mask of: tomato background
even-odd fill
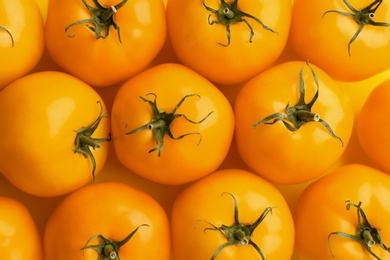
[[[111,144],[106,164],[100,173],[97,182],[118,181],[132,185],[145,191],[157,200],[164,207],[169,217],[172,206],[174,200],[181,190],[188,186],[188,184],[176,186],[161,185],[150,181],[135,174],[129,174],[128,170],[120,163]],[[5,195],[17,198],[25,204],[30,211],[41,235],[43,234],[46,222],[55,208],[66,196],[62,196],[51,198],[40,198],[29,195],[19,190],[13,186],[0,174],[0,195]],[[357,82],[338,82],[349,96],[353,105],[355,116],[356,118],[371,90],[386,79],[390,78],[390,69],[370,78]],[[374,167],[376,166],[364,153],[359,143],[356,132],[356,128],[354,128],[350,141],[343,155],[337,163],[333,166],[331,170],[335,169],[344,164],[354,163],[358,163]],[[288,185],[274,184],[284,196],[291,210],[294,211],[297,200],[303,190],[310,182],[296,185]],[[226,158],[219,169],[237,168],[247,170],[249,170],[239,156],[233,140],[231,148]],[[174,54],[169,41],[167,39],[161,52],[154,60],[150,66],[167,62],[179,62]],[[49,70],[63,71],[53,61],[45,50],[41,59],[33,71],[34,72]],[[119,85],[115,85],[107,88],[102,88],[96,89],[103,98],[108,109],[110,110],[117,90],[119,89]],[[224,93],[231,103],[233,103],[241,85],[233,85],[228,87],[224,86],[219,86],[220,90]],[[284,51],[274,64],[279,64],[283,62],[298,59],[292,50],[291,46],[287,45]],[[37,0],[41,7],[45,16],[45,12],[48,0]]]

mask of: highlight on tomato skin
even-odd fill
[[[288,206],[283,196],[272,184],[252,172],[238,169],[223,169],[215,172],[199,180],[184,188],[175,199],[172,209],[171,224],[173,255],[174,260],[223,259],[280,259],[286,260],[291,259],[294,246],[294,223]]]
[[[386,260],[390,259],[390,253],[387,248],[390,244],[390,226],[387,220],[390,215],[390,204],[388,199],[390,195],[390,176],[374,168],[359,164],[346,164],[313,182],[304,190],[299,199],[294,214],[294,220],[296,231],[296,240],[295,249],[298,259],[316,259],[320,260],[343,259],[379,259]]]
[[[291,18],[291,0],[276,0],[272,1],[258,0],[243,0],[235,1],[213,0],[191,1],[169,0],[167,4],[167,20],[168,36],[172,43],[173,50],[181,63],[196,71],[211,81],[223,85],[233,85],[243,83],[273,63],[281,54],[287,42]]]
[[[205,176],[216,170],[222,164],[230,148],[234,130],[234,116],[232,108],[228,100],[216,86],[197,73],[183,65],[172,63],[164,63],[151,68],[130,79],[120,87],[115,97],[111,113],[113,141],[116,154],[120,162],[132,172],[160,184],[177,185],[190,182]]]
[[[0,224],[1,228],[0,233],[0,248],[2,256],[1,257],[5,259],[13,259],[16,255],[19,259],[32,260],[43,260],[43,250],[41,238],[39,235],[37,227],[33,217],[26,206],[19,199],[7,196],[0,196]]]
[[[15,0],[11,1],[5,0],[0,0],[0,58],[0,90],[15,80],[31,72],[39,62],[44,50],[45,45],[44,40],[44,25],[42,15],[38,5],[35,1],[25,0]]]
[[[313,180],[326,172],[340,158],[348,144],[352,131],[354,116],[353,110],[349,99],[339,86],[323,71],[318,67],[302,61],[289,61],[273,67],[261,73],[244,84],[237,96],[234,106],[236,123],[235,132],[237,148],[242,160],[254,171],[265,178],[277,183],[288,184],[296,184]]]
[[[95,178],[104,167],[108,153],[108,143],[110,139],[110,122],[104,102],[99,94],[91,87],[82,81],[66,73],[53,71],[43,71],[34,73],[20,78],[9,85],[0,93],[0,149],[0,168],[4,177],[19,189],[31,195],[43,197],[52,197],[66,194],[95,181]]]

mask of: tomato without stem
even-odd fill
[[[348,143],[351,133],[354,120],[354,115],[349,99],[333,80],[318,67],[299,61],[291,61],[276,66],[260,74],[246,83],[238,93],[235,104],[236,132],[236,142],[239,153],[245,163],[260,175],[274,182],[288,184],[306,182],[322,174],[327,170],[339,159]]]
[[[112,113],[112,123],[113,141],[116,153],[120,161],[131,171],[156,182],[167,184],[181,184],[198,179],[216,170],[225,158],[230,147],[234,129],[234,114],[229,102],[223,94],[210,82],[195,72],[182,65],[176,64],[162,64],[141,73],[126,82],[118,91],[113,104]]]
[[[229,85],[237,84],[246,81],[274,62],[280,55],[287,41],[291,16],[291,0],[276,0],[272,1],[258,0],[242,0],[238,1],[210,0],[185,1],[177,0],[169,0],[167,4],[167,18],[168,32],[174,51],[181,62],[185,65],[193,69],[212,81],[220,84]]]
[[[390,174],[390,160],[388,149],[390,142],[389,131],[390,133],[390,124],[386,121],[390,107],[390,80],[387,79],[372,90],[365,101],[361,110],[358,116],[357,125],[357,132],[360,143],[365,153],[369,158],[373,162],[382,170]]]
[[[18,200],[14,198],[4,196],[0,196],[0,246],[1,254],[3,259],[13,259],[36,260],[43,260],[43,249],[37,228],[32,216],[24,204]]]
[[[41,11],[44,23],[46,21],[48,5],[49,5],[49,0],[35,0],[37,3]]]
[[[68,1],[54,0],[49,3],[46,25],[45,37],[48,51],[55,62],[65,70],[90,84],[97,87],[108,86],[124,81],[144,69],[157,56],[165,41],[166,33],[165,10],[163,0],[139,0],[131,1],[125,0],[121,1],[105,0],[74,0]]]
[[[104,165],[107,157],[110,126],[110,121],[103,101],[95,90],[77,78],[61,72],[38,72],[19,79],[7,86],[0,94],[0,157],[0,168],[4,176],[14,185],[25,192],[38,196],[56,196],[70,192],[93,181]]]
[[[177,197],[173,205],[171,221],[172,229],[173,253],[175,260],[221,259],[248,259],[287,260],[291,258],[294,245],[294,225],[288,206],[280,192],[272,185],[261,177],[246,171],[235,169],[228,169],[215,172],[185,188]]]
[[[298,56],[303,59],[309,59],[313,63],[325,70],[332,78],[343,81],[357,81],[368,78],[389,68],[390,50],[390,2],[381,0],[366,0],[362,1],[352,0],[342,0],[324,1],[318,2],[310,0],[296,0],[293,7],[291,30],[289,39]]]
[[[95,184],[79,189],[65,198],[53,212],[48,221],[45,229],[44,238],[45,260],[68,260],[125,259],[170,259],[170,244],[169,221],[163,208],[149,195],[131,186],[116,182],[106,182]]]
[[[15,0],[11,1],[5,0],[0,0],[0,57],[0,90],[18,78],[23,76],[32,70],[38,63],[42,55],[44,48],[44,25],[40,9],[35,1],[27,0]]]
[[[388,248],[390,244],[390,225],[388,221],[390,214],[390,203],[388,199],[390,195],[390,177],[386,174],[373,168],[358,164],[343,165],[334,171],[312,183],[304,190],[296,206],[294,218],[296,233],[296,251],[298,259],[307,260],[316,259],[320,260],[331,259],[390,259]]]

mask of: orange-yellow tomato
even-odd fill
[[[211,83],[203,77],[183,65],[168,63],[156,66],[135,76],[122,85],[115,98],[111,112],[113,141],[117,156],[122,163],[131,171],[155,182],[167,184],[181,184],[198,179],[216,170],[224,160],[229,150],[234,130],[234,115],[230,103],[222,93]]]
[[[65,73],[45,71],[28,75],[17,80],[6,87],[0,94],[0,157],[0,168],[3,175],[14,185],[25,192],[37,196],[56,196],[70,192],[93,181],[94,176],[98,175],[107,158],[110,121],[103,101],[96,91],[87,84],[76,78]]]
[[[167,20],[168,32],[174,51],[181,62],[204,76],[213,82],[225,85],[231,85],[241,83],[249,79],[274,62],[282,53],[288,37],[291,15],[291,0],[247,0],[233,1],[213,0],[184,1],[180,0],[169,0],[167,4]]]
[[[319,68],[301,61],[289,61],[271,68],[248,81],[241,89],[237,96],[234,108],[236,123],[236,142],[239,153],[245,163],[256,172],[267,179],[278,183],[289,184],[302,183],[313,179],[324,173],[339,159],[348,143],[351,135],[354,120],[354,116],[351,104],[348,98],[336,83],[324,72]]]
[[[387,79],[372,90],[372,91],[366,100],[358,116],[357,125],[357,132],[360,143],[365,153],[375,165],[384,171],[390,174],[390,158],[389,154],[390,138],[389,134],[390,130],[390,124],[386,119],[390,110],[390,80]]]
[[[163,0],[135,0],[131,1],[103,0],[88,1],[76,0],[51,0],[49,4],[46,24],[45,37],[48,51],[55,62],[66,71],[92,85],[97,87],[108,86],[124,81],[144,69],[157,55],[165,42],[166,33],[165,10]]]
[[[389,42],[390,36],[390,1],[359,0],[340,0],[326,1],[296,0],[293,5],[291,29],[289,41],[300,58],[304,60],[310,59],[310,61],[320,67],[329,74],[332,78],[343,81],[357,81],[365,79],[385,70],[390,68],[390,46]]]
[[[177,197],[173,205],[171,221],[172,231],[173,254],[174,260],[223,259],[251,259],[290,260],[294,246],[294,226],[292,217],[288,206],[280,192],[271,184],[257,175],[247,171],[236,169],[226,169],[215,172],[185,188]]]
[[[43,260],[43,249],[40,237],[35,223],[29,211],[24,204],[17,199],[5,196],[0,196],[0,243],[1,259],[12,259],[35,260]]]
[[[0,90],[18,78],[23,76],[32,70],[38,63],[42,55],[44,48],[44,25],[40,9],[35,1],[27,0],[1,0],[0,3],[0,84]]]
[[[157,259],[170,260],[170,230],[168,218],[163,208],[149,195],[131,186],[117,182],[105,182],[87,186],[76,191],[64,199],[53,212],[46,224],[44,235],[44,251],[46,260],[85,260],[108,259],[139,259],[152,260]]]
[[[390,177],[386,174],[373,168],[359,164],[348,164],[340,167],[309,185],[302,194],[296,206],[294,217],[296,232],[296,241],[295,246],[297,259],[302,260],[363,259],[375,259],[390,260],[390,252],[385,249],[390,243],[390,224],[388,220],[390,216]],[[376,254],[376,259],[369,251]]]

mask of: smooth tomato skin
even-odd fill
[[[379,168],[386,173],[390,173],[390,165],[388,149],[390,142],[390,138],[388,134],[390,130],[390,126],[386,119],[390,108],[390,80],[387,79],[375,87],[370,93],[365,101],[357,119],[357,133],[359,142],[363,150],[369,159]]]
[[[229,192],[237,199],[239,220],[246,224],[252,223],[259,217],[266,207],[276,206],[259,225],[252,234],[251,240],[257,244],[264,254],[265,259],[273,260],[286,260],[291,259],[294,245],[294,226],[291,214],[287,204],[278,190],[271,184],[262,178],[250,172],[237,169],[227,169],[217,171],[185,188],[176,198],[173,205],[171,218],[173,249],[173,255],[175,260],[192,260],[210,259],[219,246],[228,241],[219,231],[203,230],[212,226],[205,221],[207,221],[217,226],[230,225],[234,222],[234,206],[232,197],[222,193]],[[260,259],[259,253],[251,246],[240,246],[230,245],[220,252],[216,259]]]
[[[41,260],[43,260],[43,249],[40,236],[39,235],[37,227],[32,216],[26,206],[21,202],[18,199],[6,196],[0,196],[0,242],[0,249],[2,253],[2,258],[5,259]]]
[[[210,82],[192,70],[182,65],[171,63],[166,63],[154,67],[136,76],[124,83],[118,91],[114,101],[111,114],[113,142],[118,159],[131,171],[148,179],[159,183],[173,185],[186,183],[200,178],[216,170],[224,160],[229,150],[234,130],[234,115],[231,105],[224,95]],[[190,94],[197,94],[201,97],[189,97],[181,105],[176,114],[182,114],[195,121],[199,121],[212,112],[204,121],[198,124],[190,123],[182,117],[175,119],[169,127],[174,137],[193,132],[201,133],[183,137],[179,140],[174,140],[165,135],[163,149],[159,157],[158,151],[148,152],[157,145],[151,130],[146,129],[136,133],[125,135],[125,133],[148,123],[152,120],[152,114],[150,106],[139,97],[143,96],[152,101],[154,96],[144,96],[151,92],[157,95],[157,107],[169,114],[184,96]]]
[[[6,87],[0,94],[0,122],[2,126],[0,130],[0,168],[4,176],[14,185],[25,192],[36,196],[49,197],[66,194],[91,182],[92,178],[92,161],[88,158],[84,158],[82,154],[74,152],[76,131],[93,123],[98,117],[101,110],[98,101],[103,105],[103,114],[107,112],[103,100],[93,88],[71,75],[60,72],[45,71],[28,75],[15,81]],[[90,149],[96,160],[95,177],[100,172],[106,161],[108,150],[108,142],[101,142],[99,150]],[[110,130],[110,120],[103,117],[92,137],[97,138],[108,138]]]
[[[329,10],[335,10],[352,13],[342,0],[326,1],[319,2],[310,0],[296,0],[293,6],[291,28],[289,41],[299,58],[303,60],[310,59],[310,62],[320,67],[329,74],[332,78],[342,81],[359,81],[368,78],[389,68],[390,48],[388,41],[390,37],[390,28],[366,25],[356,39],[350,46],[350,57],[348,51],[348,43],[359,28],[359,24],[351,17],[347,17],[336,13],[328,13],[323,17],[324,13]],[[375,13],[374,22],[390,22],[390,1],[383,1]],[[354,7],[359,10],[372,3],[372,0],[357,1],[350,0],[349,3]]]
[[[260,124],[254,129],[254,124],[265,117],[278,112],[285,112],[286,105],[294,106],[298,102],[299,96],[299,74],[302,67],[305,87],[305,100],[307,104],[313,97],[317,88],[309,68],[304,61],[289,61],[271,68],[248,81],[241,89],[237,96],[234,107],[236,123],[236,142],[239,153],[244,162],[257,173],[269,180],[277,183],[288,184],[302,183],[313,179],[324,173],[339,159],[348,143],[351,135],[354,119],[353,109],[348,98],[335,82],[318,67],[311,65],[317,76],[319,83],[319,97],[312,107],[311,111],[319,114],[321,118],[329,124],[335,134],[344,142],[344,147],[338,139],[334,138],[320,122],[308,122],[293,132],[289,131],[281,121],[271,124]]]
[[[193,69],[215,83],[226,85],[232,85],[241,83],[249,79],[270,65],[279,57],[287,41],[291,17],[291,0],[276,0],[272,1],[260,0],[251,1],[245,0],[239,0],[239,9],[258,18],[266,25],[278,33],[274,33],[267,30],[254,20],[248,17],[242,17],[252,25],[254,33],[251,44],[249,40],[251,31],[245,23],[241,22],[231,25],[231,41],[228,47],[221,46],[217,41],[227,45],[226,26],[221,24],[210,25],[208,21],[210,13],[203,5],[201,1],[191,1],[169,0],[167,4],[167,21],[168,33],[174,50],[181,63]],[[220,8],[221,0],[205,0],[205,4],[214,9]],[[213,14],[210,19],[215,20],[216,18]]]
[[[6,31],[0,29],[0,55],[1,59],[0,66],[0,90],[18,78],[23,76],[32,70],[38,63],[42,55],[44,48],[44,25],[41,12],[36,2],[29,0],[15,0],[11,1],[5,0],[0,0],[0,26],[6,28],[12,35],[14,42],[14,46],[12,46],[12,39]]]
[[[104,182],[90,185],[73,192],[62,201],[53,212],[46,224],[44,235],[45,260],[67,260],[71,259],[90,260],[97,260],[97,253],[94,249],[80,250],[87,242],[90,237],[97,234],[102,234],[105,238],[120,242],[139,226],[145,224],[150,225],[140,227],[130,240],[119,249],[119,259],[153,259],[170,260],[170,228],[167,216],[163,208],[148,194],[129,185],[117,182]],[[95,239],[88,244],[92,245],[99,244],[99,240]]]
[[[77,21],[91,18],[91,14],[81,0],[64,1],[60,0],[54,0],[49,2],[45,33],[45,38],[48,51],[55,62],[66,71],[75,76],[96,87],[110,86],[124,81],[143,70],[157,55],[162,48],[166,37],[165,7],[162,0],[141,0],[129,1],[115,13],[114,19],[120,29],[121,43],[118,38],[118,32],[111,26],[107,38],[96,39],[95,33],[83,24],[73,26],[68,30],[68,34],[75,37],[68,37],[65,33],[65,27]],[[100,0],[98,2],[103,6],[114,6],[122,1]],[[93,7],[92,1],[87,1]],[[101,33],[104,37],[105,30]]]
[[[328,237],[331,232],[339,231],[354,235],[357,230],[357,212],[355,207],[351,207],[350,210],[346,210],[346,201],[349,200],[356,204],[362,202],[361,206],[369,221],[372,226],[380,230],[383,243],[387,246],[390,242],[390,224],[388,221],[390,214],[390,202],[388,199],[390,195],[390,177],[384,173],[374,168],[359,164],[344,165],[312,183],[304,190],[299,199],[295,210],[294,219],[296,231],[296,242],[295,247],[298,259],[303,260],[316,259],[320,260],[333,259],[374,259],[364,248],[360,243],[334,235],[331,236],[330,240],[334,257],[332,257],[328,245]],[[378,245],[375,245],[370,248],[382,260],[390,259],[390,254]]]

